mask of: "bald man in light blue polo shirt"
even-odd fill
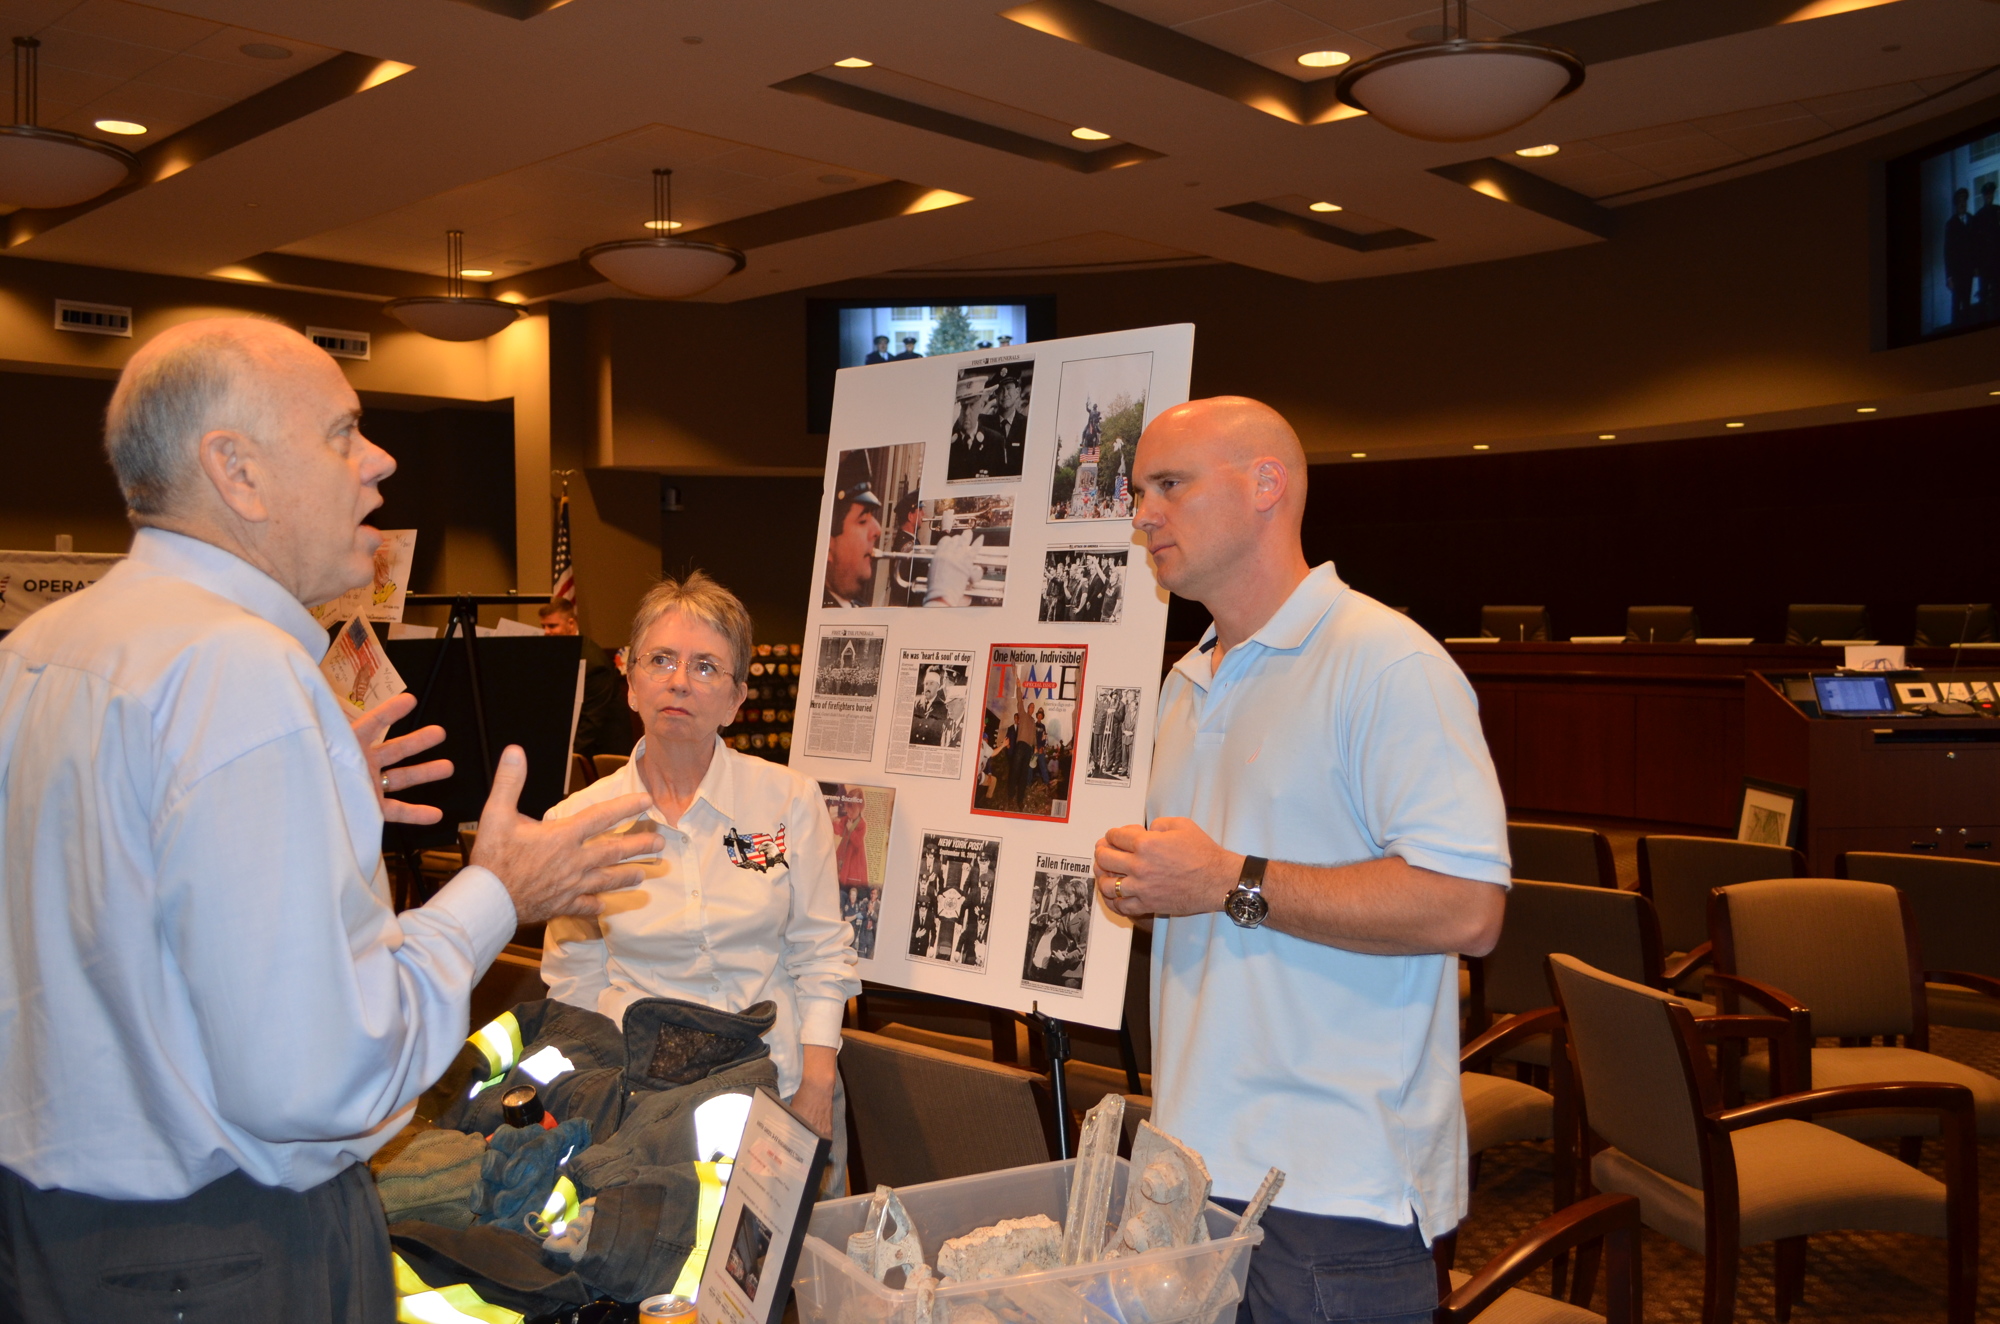
[[[1162,686],[1147,823],[1112,829],[1095,852],[1102,895],[1119,914],[1164,916],[1155,937],[1155,1120],[1205,1155],[1221,1202],[1241,1204],[1271,1165],[1289,1174],[1252,1265],[1238,1324],[1344,1320],[1422,1324],[1438,1302],[1429,1242],[1455,1227],[1466,1210],[1466,1144],[1458,1081],[1456,954],[1486,954],[1498,940],[1510,872],[1503,803],[1468,681],[1438,644],[1410,620],[1342,583],[1331,563],[1309,568],[1299,542],[1307,474],[1301,443],[1280,414],[1253,400],[1221,396],[1168,410],[1143,433],[1134,462],[1135,518],[1162,585],[1207,607],[1216,622],[1199,647],[1178,662]]]

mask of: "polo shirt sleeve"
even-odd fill
[[[1417,867],[1470,880],[1509,885],[1511,874],[1504,804],[1470,685],[1449,661],[1418,651],[1388,665],[1350,709],[1348,764],[1360,782],[1352,789],[1371,837],[1385,852]]]

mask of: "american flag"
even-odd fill
[[[1129,499],[1130,491],[1127,476],[1121,469],[1117,476],[1115,495],[1115,501],[1123,502]]]
[[[566,487],[560,498],[555,518],[552,560],[552,600],[575,606],[576,588],[571,558],[569,502]]]

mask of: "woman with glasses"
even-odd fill
[[[800,1114],[835,1141],[836,1163],[842,1157],[845,1126],[835,1114],[840,1027],[846,1000],[860,991],[851,927],[841,914],[834,835],[818,784],[789,768],[728,749],[718,735],[746,697],[753,624],[741,600],[699,570],[681,581],[665,579],[643,598],[629,637],[628,696],[646,731],[627,765],[553,807],[546,817],[560,818],[612,797],[644,791],[654,802],[645,816],[661,826],[666,842],[636,890],[602,894],[603,912],[593,919],[558,919],[548,924],[541,970],[553,998],[622,1021],[626,1008],[642,998],[666,996],[737,1014],[766,999],[776,1004],[776,1022],[766,1036],[782,1093]]]

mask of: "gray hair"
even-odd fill
[[[641,640],[651,627],[670,612],[683,612],[717,630],[729,643],[732,651],[731,672],[738,684],[746,681],[753,648],[753,626],[750,614],[740,599],[705,572],[697,569],[680,581],[667,576],[651,588],[641,601],[632,626],[628,653],[629,665],[636,666]]]
[[[200,437],[213,428],[240,423],[248,403],[239,399],[237,389],[243,371],[253,363],[252,354],[239,336],[221,331],[195,337],[160,354],[147,356],[122,374],[106,412],[105,449],[132,519],[167,514],[195,466],[195,445]]]

